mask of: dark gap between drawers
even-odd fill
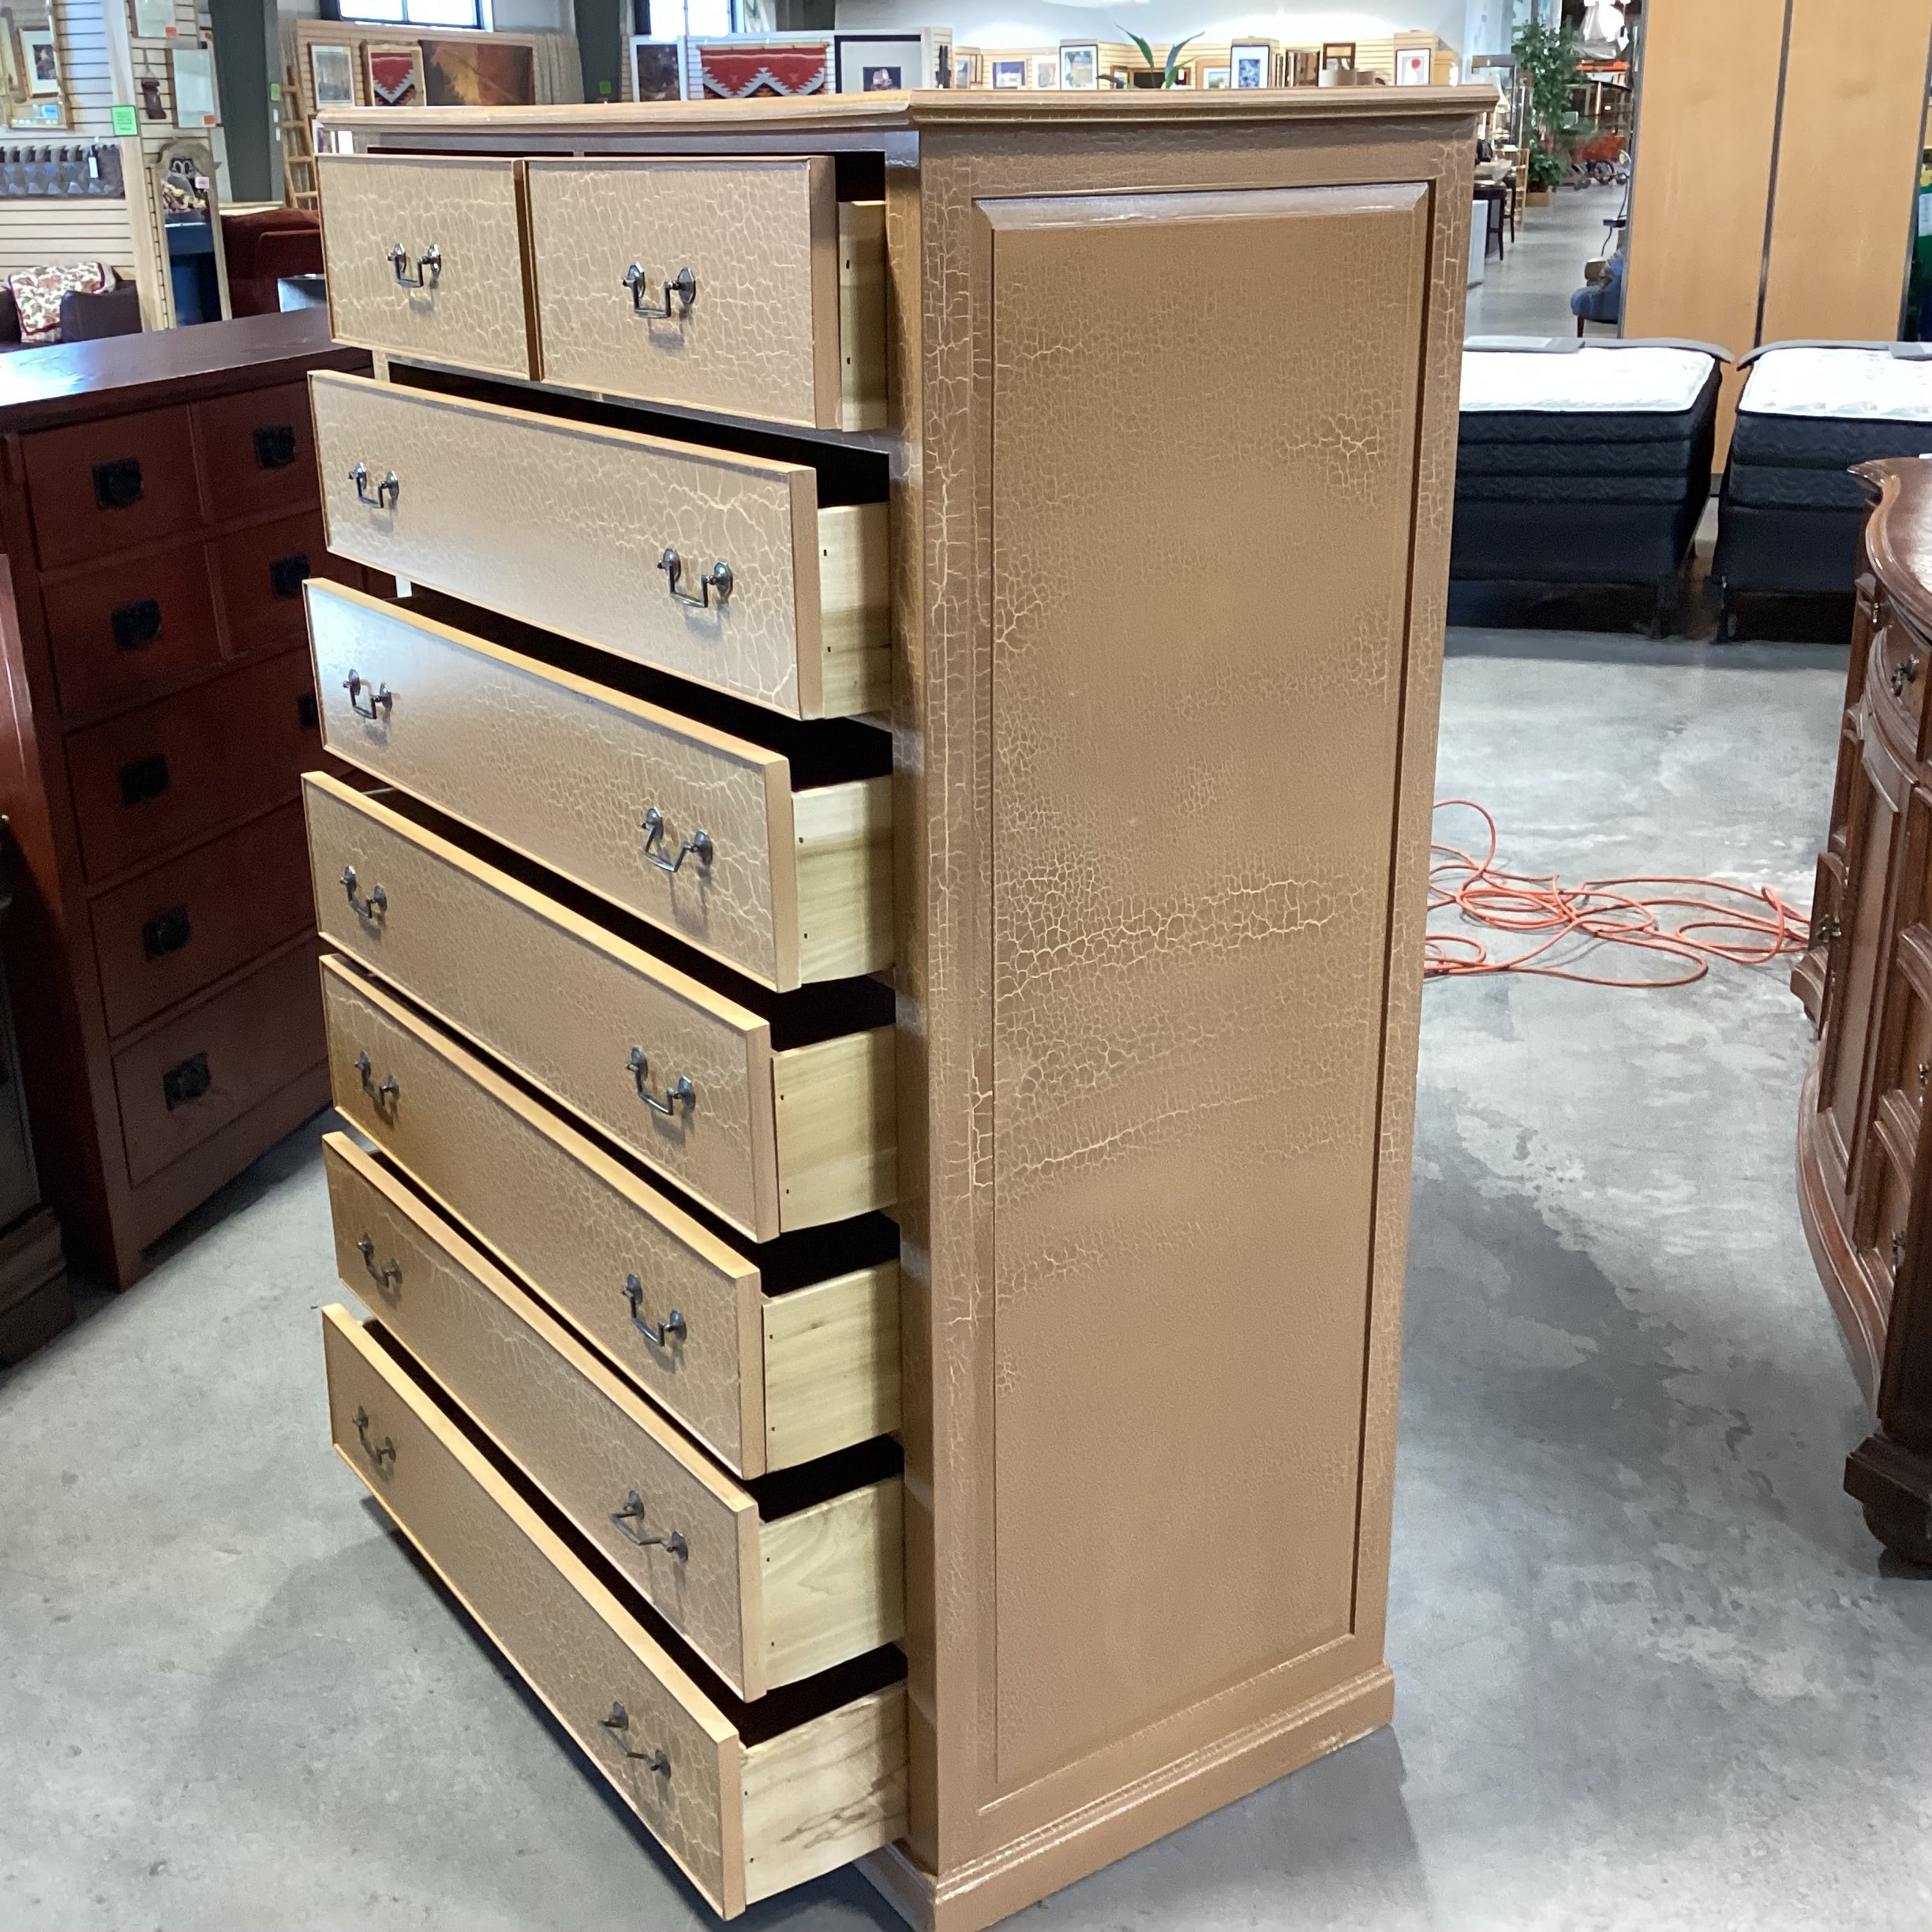
[[[496,404],[522,413],[639,433],[693,447],[754,456],[812,468],[817,472],[818,507],[884,503],[889,499],[889,459],[880,451],[826,443],[742,424],[654,410],[648,405],[602,400],[555,389],[496,381],[474,374],[399,361],[391,366],[394,385]]]
[[[798,721],[508,617],[420,585],[410,598],[391,600],[399,613],[427,617],[576,676],[748,741],[787,758],[795,790],[890,774],[893,741],[888,730],[856,719]]]
[[[900,1256],[900,1236],[898,1225],[883,1212],[872,1211],[847,1220],[785,1234],[763,1244],[751,1241],[579,1115],[563,1114],[548,1096],[467,1035],[457,1033],[411,998],[405,990],[386,979],[380,982],[384,994],[407,1010],[425,1031],[455,1043],[534,1105],[584,1138],[645,1186],[664,1196],[759,1271],[761,1287],[766,1294],[781,1295]],[[331,953],[333,962],[353,981],[373,978],[353,957]]]
[[[863,977],[815,983],[781,993],[759,985],[679,940],[448,818],[405,792],[390,788],[367,794],[392,811],[739,1005],[747,1008],[767,1022],[774,1050],[788,1050],[894,1023],[896,1001],[891,987],[878,979]]]
[[[799,1682],[774,1688],[754,1703],[740,1700],[709,1665],[596,1548],[586,1541],[381,1323],[372,1320],[364,1328],[366,1337],[397,1364],[441,1413],[556,1536],[721,1712],[747,1745],[759,1743],[902,1679],[908,1674],[905,1657],[896,1646],[885,1646]]]
[[[454,1230],[576,1340],[698,1453],[754,1497],[762,1520],[775,1521],[861,1487],[904,1473],[903,1445],[894,1437],[880,1436],[780,1470],[751,1477],[728,1468],[671,1412],[615,1362],[598,1344],[463,1220],[432,1197],[378,1144],[372,1143],[363,1151],[402,1191]]]

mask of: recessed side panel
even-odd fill
[[[1345,1636],[1351,1621],[1386,967],[1428,229],[1426,188],[1387,185],[985,203],[993,234],[992,911],[997,1790],[1011,1792],[1127,1733]]]

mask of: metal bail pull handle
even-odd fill
[[[393,1464],[395,1455],[392,1439],[386,1437],[378,1444],[371,1442],[369,1432],[371,1425],[365,1409],[358,1406],[353,1418],[362,1447],[371,1460],[380,1468],[386,1462]]]
[[[714,843],[707,829],[698,828],[680,844],[674,858],[665,859],[658,849],[667,836],[665,822],[661,811],[654,805],[648,809],[639,828],[646,833],[644,853],[650,865],[666,873],[675,874],[688,856],[695,856],[708,867],[715,856]]]
[[[623,284],[631,292],[635,314],[647,320],[672,319],[674,299],[677,305],[677,319],[688,314],[694,305],[698,290],[697,281],[688,266],[682,268],[673,279],[662,283],[661,307],[648,304],[646,293],[650,280],[641,263],[633,262],[627,269],[623,278]]]
[[[378,1267],[374,1260],[374,1244],[369,1234],[365,1232],[356,1241],[355,1245],[363,1260],[366,1271],[381,1291],[387,1294],[393,1289],[400,1289],[402,1271],[393,1258]]]
[[[728,601],[733,586],[733,574],[729,564],[721,559],[715,562],[710,571],[698,579],[699,588],[695,595],[679,587],[684,567],[680,555],[674,548],[665,548],[657,567],[666,575],[670,593],[677,602],[697,608],[709,608],[713,591],[721,605]]]
[[[380,1112],[385,1111],[399,1099],[399,1085],[393,1075],[385,1076],[379,1085],[373,1084],[373,1063],[366,1051],[358,1052],[354,1065],[362,1087]]]
[[[379,713],[388,712],[393,704],[393,696],[385,683],[380,683],[370,692],[368,709],[365,710],[361,702],[361,694],[366,686],[356,670],[351,667],[342,685],[350,698],[352,708],[359,715],[371,721],[379,721]]]
[[[1890,688],[1894,696],[1902,696],[1905,686],[1917,680],[1919,666],[1917,657],[1909,657],[1892,670],[1889,680]]]
[[[378,882],[371,888],[365,899],[358,897],[358,880],[356,868],[352,865],[345,865],[340,879],[350,907],[364,919],[376,920],[386,913],[387,897],[384,887]]]
[[[387,254],[399,286],[417,288],[436,286],[440,280],[441,260],[439,246],[432,245],[415,260],[416,272],[413,276],[408,272],[410,260],[408,250],[400,242],[392,245]]]
[[[672,1772],[671,1761],[661,1747],[648,1752],[631,1748],[629,1741],[629,1717],[623,1702],[614,1701],[608,1715],[597,1721],[627,1758],[641,1761],[658,1775],[668,1780]]]
[[[399,498],[399,479],[393,470],[389,470],[376,487],[375,495],[369,494],[368,488],[369,473],[365,464],[359,460],[348,474],[350,481],[354,485],[358,500],[367,505],[381,509],[394,509]]]
[[[630,1308],[632,1323],[656,1347],[666,1348],[672,1337],[684,1338],[688,1331],[686,1319],[680,1311],[673,1308],[661,1324],[653,1324],[641,1315],[641,1306],[644,1290],[640,1277],[634,1273],[627,1275],[623,1292]]]
[[[675,1530],[662,1534],[647,1534],[631,1525],[642,1525],[646,1513],[645,1506],[637,1490],[627,1492],[623,1507],[608,1518],[627,1539],[639,1548],[661,1546],[671,1555],[682,1560],[688,1559],[691,1548],[683,1534]]]
[[[640,1046],[631,1047],[626,1065],[633,1076],[638,1098],[655,1112],[668,1118],[673,1116],[679,1103],[688,1108],[695,1107],[695,1090],[688,1076],[681,1076],[665,1090],[665,1098],[661,1101],[649,1088],[649,1060]]]

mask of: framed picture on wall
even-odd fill
[[[313,43],[309,49],[312,89],[317,110],[355,105],[354,66],[352,48],[346,45]]]
[[[1336,67],[1353,70],[1356,66],[1357,43],[1324,43],[1320,51],[1320,65],[1324,69]]]
[[[1430,83],[1431,51],[1425,47],[1399,47],[1395,50],[1394,76],[1395,84],[1398,86],[1411,85],[1426,86]]]
[[[977,49],[955,49],[953,56],[954,84],[958,88],[972,88],[981,86],[984,79],[982,55]]]
[[[1285,57],[1285,83],[1291,86],[1317,86],[1320,81],[1320,62],[1319,51],[1313,49],[1296,49],[1290,51]]]
[[[133,33],[138,39],[161,39],[174,37],[178,31],[174,13],[174,0],[133,0]]]
[[[1230,49],[1230,87],[1237,89],[1267,88],[1274,84],[1275,50],[1272,42],[1236,43]]]
[[[373,43],[365,45],[365,57],[369,101],[374,106],[405,107],[422,104],[423,93],[419,48],[416,43],[386,45]]]
[[[52,28],[21,28],[19,34],[27,91],[30,97],[58,97],[62,92],[55,36]]]
[[[1024,59],[995,59],[991,62],[991,86],[996,89],[1024,89],[1027,84],[1027,62]]]
[[[421,43],[425,103],[433,106],[527,106],[536,103],[534,43],[474,39],[425,39]]]
[[[837,36],[837,90],[841,94],[949,88],[954,85],[954,61],[951,29],[927,29],[916,34]]]
[[[631,41],[635,97],[640,102],[659,102],[685,98],[685,66],[682,40],[638,36]]]
[[[1098,43],[1062,43],[1059,50],[1060,84],[1062,88],[1076,91],[1093,91],[1098,88],[1099,78]]]
[[[1230,67],[1227,66],[1212,66],[1202,68],[1201,86],[1208,90],[1226,89],[1230,86]]]
[[[1057,55],[1031,56],[1032,86],[1037,90],[1056,90],[1059,84],[1059,62]]]

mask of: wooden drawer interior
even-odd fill
[[[337,1452],[715,1910],[732,1918],[750,1904],[838,1867],[900,1837],[905,1829],[907,1737],[903,1667],[889,1650],[750,1705],[732,1698],[636,1597],[486,1451],[384,1331],[334,1306],[323,1311],[331,1432]]]
[[[113,1063],[129,1178],[137,1186],[322,1061],[324,1048],[313,948],[303,943],[271,959],[250,975],[157,1028],[116,1056]]]
[[[751,1698],[900,1638],[904,1620],[901,1494],[896,1449],[887,1443],[750,1491],[722,1473],[567,1329],[380,1163],[338,1133],[324,1139],[339,1267],[345,1284],[380,1311],[385,1324],[558,1509],[743,1697]]]
[[[320,929],[328,938],[757,1241],[889,1206],[897,1189],[891,994],[867,979],[777,995],[726,974],[686,949],[674,966],[665,955],[672,943],[638,923],[595,918],[545,874],[541,891],[497,848],[486,858],[461,829],[400,793],[368,799],[324,774],[310,773],[304,781]]]
[[[750,1477],[834,1453],[899,1429],[900,1378],[897,1228],[877,1215],[763,1245],[746,1244],[668,1198],[640,1173],[376,982],[332,957],[322,964],[331,1088],[337,1108],[447,1215],[503,1260],[558,1314],[733,1471]]]
[[[355,591],[317,583],[308,599],[325,743],[331,751],[774,989],[879,971],[890,964],[893,945],[888,739],[867,727],[846,727],[854,769],[879,774],[797,789],[787,754],[571,670]],[[769,714],[739,707],[767,739],[797,736]],[[604,659],[605,676],[621,680],[628,667]],[[567,790],[554,782],[558,771],[573,774]]]
[[[883,710],[890,699],[888,509],[882,501],[821,506],[814,466],[414,388],[319,372],[312,380],[330,549],[358,561],[792,717],[838,717]]]

